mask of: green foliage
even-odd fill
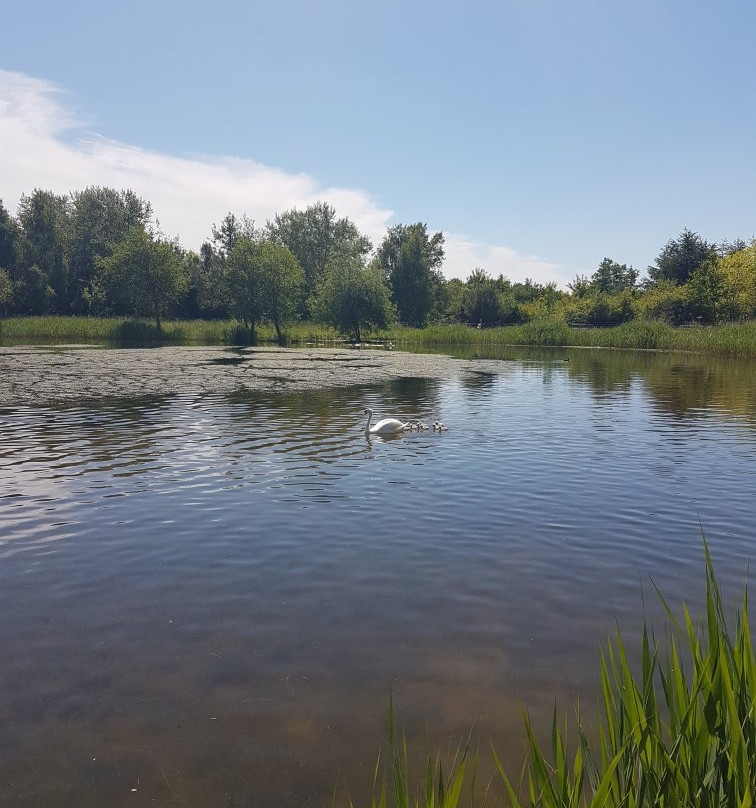
[[[269,242],[262,242],[256,246],[256,259],[259,264],[263,313],[274,325],[278,340],[283,339],[282,326],[293,318],[297,310],[305,280],[303,269],[289,250],[285,247]]]
[[[395,320],[396,314],[391,302],[389,292],[380,273],[374,268],[365,268],[360,258],[344,256],[332,264],[318,288],[312,302],[312,308],[319,319],[334,326],[338,331],[359,342],[362,338],[363,331],[373,328],[385,328]]]
[[[304,278],[302,268],[288,249],[275,243],[264,241],[254,241],[248,236],[241,236],[236,240],[227,257],[225,277],[232,309],[235,315],[250,331],[250,339],[254,342],[256,325],[264,318],[269,318],[274,325],[278,338],[282,338],[282,325],[292,318],[300,299]]]
[[[429,236],[426,224],[420,222],[410,225],[397,225],[389,229],[376,254],[374,265],[383,275],[391,290],[392,299],[397,308],[400,320],[407,325],[425,326],[440,296],[443,282],[440,269],[444,256],[444,237],[441,231]]]
[[[109,257],[96,259],[97,275],[91,289],[91,300],[105,304],[132,315],[153,317],[157,331],[161,329],[161,320],[166,314],[170,305],[184,292],[188,284],[188,277],[178,249],[173,243],[153,238],[141,225],[135,225],[128,230],[124,239],[114,246]]]
[[[716,260],[710,260],[697,268],[691,275],[690,279],[685,288],[689,307],[690,315],[695,321],[703,323],[712,323],[716,321],[720,302],[722,295],[722,278]]]
[[[152,214],[151,205],[129,190],[121,191],[103,187],[91,187],[72,195],[70,219],[70,249],[67,296],[72,313],[84,313],[88,310],[85,292],[89,289],[97,272],[96,260],[110,255],[115,245],[125,239],[131,227],[147,227]]]
[[[596,293],[585,296],[572,296],[564,302],[563,312],[566,320],[572,325],[589,326],[614,326],[631,320],[634,316],[633,306],[634,300],[634,295],[629,289],[612,295],[600,293]]]
[[[662,321],[673,325],[677,325],[691,321],[692,316],[688,298],[684,288],[677,285],[671,281],[661,281],[647,290],[636,300],[635,309],[637,316],[645,319]]]
[[[633,267],[618,263],[609,258],[605,257],[591,278],[591,285],[593,290],[600,294],[614,295],[624,291],[634,289],[637,282],[639,273]]]
[[[720,314],[724,319],[737,320],[756,318],[756,239],[751,245],[730,253],[719,259],[717,263],[721,283]]]
[[[59,311],[67,310],[68,301],[68,272],[70,241],[70,204],[68,198],[37,189],[29,196],[23,195],[19,204],[18,221],[20,232],[16,280],[21,288],[19,295],[19,305],[33,313],[46,313],[52,305]]]
[[[4,314],[7,306],[13,298],[13,285],[9,273],[4,269],[0,268],[0,314]]]
[[[649,268],[648,273],[652,282],[656,283],[667,281],[679,285],[686,283],[697,269],[708,262],[716,259],[716,247],[702,239],[699,235],[685,228],[678,238],[668,241],[658,257],[655,265]]]
[[[0,267],[8,272],[11,278],[16,265],[18,230],[16,222],[4,206],[0,198]]]
[[[362,258],[371,250],[371,243],[348,218],[337,218],[335,209],[326,203],[318,202],[302,211],[294,209],[275,216],[274,220],[266,225],[265,237],[289,249],[304,270],[305,278],[304,297],[309,297],[322,279],[331,263],[347,258]]]
[[[392,698],[390,695],[387,720],[387,739],[385,760],[378,756],[373,776],[373,797],[370,808],[386,808],[390,805],[396,808],[456,808],[460,803],[463,786],[468,782],[474,799],[477,759],[476,755],[468,755],[467,748],[459,750],[453,756],[445,774],[441,756],[432,757],[429,751],[426,756],[422,785],[414,786],[418,779],[412,776],[408,756],[406,737],[397,737]],[[350,808],[354,807],[350,798]]]
[[[660,594],[669,622],[663,649],[653,641],[654,631],[644,624],[639,659],[630,660],[620,630],[600,658],[600,718],[598,732],[591,741],[582,726],[579,709],[574,730],[567,721],[561,727],[554,710],[548,748],[541,743],[527,712],[524,718],[528,755],[520,775],[512,779],[493,748],[492,755],[507,802],[513,808],[659,808],[751,808],[756,790],[756,663],[749,625],[747,595],[732,624],[728,622],[710,556],[704,541],[706,590],[705,617],[697,624],[685,606],[679,621]],[[464,786],[471,787],[470,803],[482,806],[487,800],[475,798],[476,755],[471,761],[466,746],[461,747],[446,778],[439,762],[434,766],[429,754],[425,779],[414,788],[409,770],[406,738],[397,741],[391,702],[385,764],[379,757],[374,776],[373,808],[457,805]]]
[[[32,265],[25,265],[17,269],[15,276],[13,297],[15,310],[22,314],[34,314],[43,315],[52,310],[55,292],[49,283],[49,276],[35,264]]]

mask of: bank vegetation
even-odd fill
[[[667,242],[642,279],[638,269],[605,257],[594,270],[577,276],[565,290],[532,281],[515,282],[472,266],[466,281],[443,277],[444,236],[420,222],[391,226],[377,247],[347,218],[339,218],[332,207],[320,201],[304,210],[285,211],[261,227],[245,215],[226,214],[196,253],[161,233],[149,202],[128,191],[92,187],[65,195],[39,190],[22,197],[15,217],[0,204],[0,336],[4,340],[39,339],[235,343],[274,339],[280,343],[301,341],[387,339],[397,344],[422,347],[461,344],[574,345],[705,351],[746,356],[756,355],[756,241],[713,244],[688,229]]]

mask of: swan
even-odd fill
[[[371,423],[373,412],[371,408],[365,408],[364,413],[367,417],[365,429],[365,436],[374,435],[387,435],[400,433],[407,428],[407,424],[395,418],[386,418],[379,421],[371,427]]]

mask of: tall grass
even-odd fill
[[[525,324],[486,329],[478,329],[462,325],[432,326],[422,329],[399,328],[391,330],[385,335],[399,346],[432,347],[463,345],[509,345],[542,346],[596,347],[635,349],[675,350],[745,357],[756,357],[756,321],[710,326],[679,328],[657,321],[636,320],[609,328],[574,328],[559,320],[536,320]]]
[[[418,348],[439,348],[467,345],[491,346],[498,345],[595,347],[638,349],[675,350],[745,357],[756,357],[756,321],[702,327],[676,328],[661,322],[636,320],[611,328],[573,328],[558,320],[535,320],[524,324],[486,329],[478,329],[463,325],[432,325],[422,329],[399,327],[369,334],[367,338],[393,342],[397,347]],[[158,332],[151,321],[131,318],[68,317],[17,317],[0,321],[0,339],[7,343],[27,341],[31,343],[46,341],[75,343],[106,342],[117,344],[185,344],[228,345],[249,343],[250,335],[234,321],[166,321]],[[285,344],[327,343],[339,341],[339,335],[332,327],[310,322],[300,322],[287,325],[285,332]],[[276,334],[271,324],[261,324],[256,331],[257,341],[264,343],[276,343]]]
[[[91,343],[110,343],[118,345],[139,344],[143,345],[174,344],[221,345],[245,344],[250,341],[250,334],[234,320],[219,321],[214,320],[165,321],[158,332],[152,320],[133,318],[69,317],[51,316],[47,317],[18,317],[0,321],[0,339],[9,343],[26,341],[38,344],[43,341],[80,344]],[[329,327],[308,323],[297,323],[286,328],[285,341],[297,344],[332,341],[336,340],[338,335]],[[257,341],[265,343],[276,343],[276,334],[272,325],[264,324],[256,329]]]
[[[729,627],[709,552],[705,545],[706,579],[706,614],[698,626],[685,606],[679,622],[663,599],[669,622],[663,649],[653,641],[653,631],[644,626],[639,660],[629,660],[620,631],[601,656],[601,717],[597,740],[590,742],[579,721],[571,732],[567,722],[560,728],[555,710],[548,749],[542,746],[526,713],[525,722],[528,756],[517,778],[506,771],[494,749],[492,753],[505,799],[512,808],[578,808],[656,808],[660,807],[751,808],[756,792],[756,666],[749,627],[747,593],[735,618],[733,633]],[[439,762],[433,763],[429,754],[423,785],[412,786],[407,764],[406,740],[397,741],[391,708],[385,763],[377,765],[372,808],[455,807],[470,787],[470,804],[485,805],[485,797],[476,801],[474,779],[477,762],[463,748],[445,779]]]

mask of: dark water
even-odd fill
[[[756,551],[756,380],[753,363],[577,350],[509,353],[500,373],[467,382],[405,380],[386,385],[291,395],[157,399],[61,409],[21,408],[0,413],[0,804],[18,806],[308,806],[343,802],[347,787],[356,801],[368,794],[390,688],[399,719],[413,739],[444,743],[473,729],[513,763],[520,763],[523,701],[539,722],[578,695],[590,706],[600,646],[619,622],[632,645],[643,617],[661,618],[651,578],[675,605],[684,597],[695,612],[703,601],[702,525],[730,606],[736,606]],[[365,405],[382,414],[445,420],[450,430],[366,442],[362,430]]]

